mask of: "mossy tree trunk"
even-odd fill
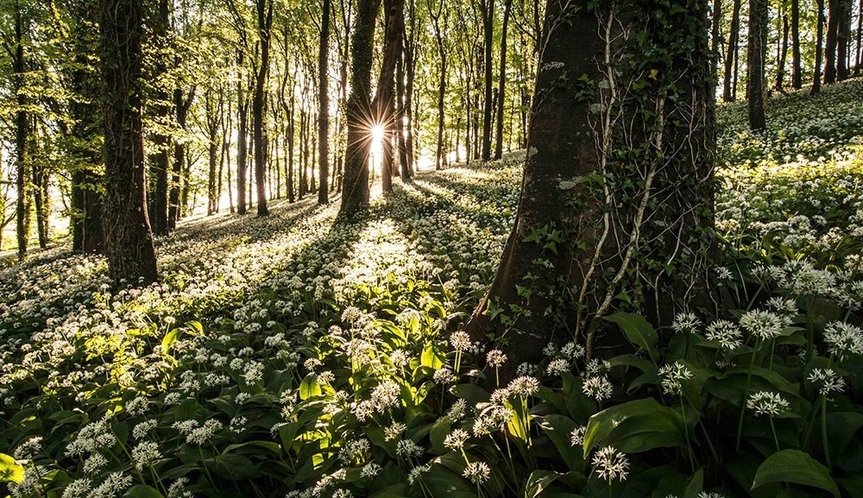
[[[104,226],[109,275],[117,284],[123,281],[149,283],[157,279],[156,257],[147,209],[142,118],[142,74],[141,70],[142,4],[135,0],[102,0],[101,23],[102,70],[104,86],[103,118],[104,122],[105,196]]]
[[[702,307],[714,309],[708,286],[708,272],[714,246],[713,213],[713,162],[714,150],[713,97],[706,3],[698,0],[675,2],[673,7],[632,1],[603,1],[591,8],[562,0],[549,0],[545,22],[545,46],[541,56],[528,140],[528,150],[517,217],[492,286],[465,326],[474,339],[492,338],[510,354],[510,365],[538,359],[546,343],[575,340],[586,346],[589,356],[605,356],[604,347],[620,345],[620,338],[601,319],[618,310],[641,312],[656,324],[669,324],[676,313]]]

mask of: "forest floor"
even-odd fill
[[[524,366],[542,385],[543,407],[529,415],[511,400],[505,451],[497,438],[482,438],[475,425],[488,422],[488,396],[471,382],[482,373],[485,354],[455,333],[490,283],[516,211],[524,154],[514,152],[498,162],[457,167],[417,176],[411,184],[397,185],[393,194],[375,199],[368,215],[352,223],[334,223],[338,205],[316,206],[312,198],[293,204],[274,200],[268,218],[225,214],[184,222],[173,236],[157,239],[160,283],[111,291],[103,257],[71,255],[66,246],[52,249],[0,270],[0,454],[14,455],[18,465],[0,459],[0,484],[5,468],[25,471],[23,483],[8,486],[14,496],[109,496],[127,489],[130,496],[283,496],[292,489],[296,496],[350,496],[507,496],[550,485],[561,466],[588,468],[583,456],[569,455],[570,433],[603,405],[587,399],[575,408],[553,393],[565,393],[580,371],[577,354],[552,350],[547,364]],[[746,130],[744,106],[719,108],[717,226],[725,259],[717,270],[743,310],[768,286],[775,295],[825,295],[833,302],[827,316],[842,315],[857,327],[863,289],[863,80],[828,86],[818,98],[795,94],[770,100],[767,133],[755,136]],[[571,476],[560,480],[561,489],[590,495],[611,490]],[[688,469],[669,469],[668,493],[679,493],[693,482]],[[448,451],[457,427],[471,428],[476,435],[461,453]],[[712,481],[725,493],[752,485],[752,475]],[[794,288],[805,275],[829,280],[823,290]],[[573,374],[551,371],[554,361],[565,361]],[[531,436],[548,444],[534,451]]]

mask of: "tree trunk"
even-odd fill
[[[248,108],[249,104],[245,94],[242,80],[237,81],[238,103],[237,109],[238,115],[238,126],[237,135],[238,139],[237,150],[237,173],[236,177],[237,189],[237,213],[243,215],[247,213],[246,200],[246,196],[248,157],[248,142],[247,138],[248,124]],[[237,67],[242,67],[244,58],[240,50]]]
[[[748,117],[750,130],[756,131],[766,129],[765,109],[766,105],[765,71],[765,58],[767,47],[767,23],[768,7],[767,0],[750,0],[747,71],[748,76],[747,87]]]
[[[823,54],[824,18],[824,0],[816,0],[817,9],[817,25],[815,51],[815,61],[813,79],[813,83],[810,91],[810,95],[815,95],[820,93],[821,85],[821,74]]]
[[[435,162],[435,169],[440,170],[443,166],[444,145],[443,140],[445,124],[445,98],[447,86],[448,71],[447,64],[447,53],[444,41],[444,32],[447,28],[446,23],[446,19],[445,0],[440,0],[437,10],[432,9],[431,1],[428,5],[430,17],[433,25],[440,66],[438,77],[437,108],[437,132]],[[444,25],[441,27],[441,17],[443,16]]]
[[[837,37],[837,58],[836,67],[838,80],[843,81],[847,79],[849,75],[849,59],[851,31],[851,21],[853,4],[852,0],[840,0],[840,9],[839,22]]]
[[[802,64],[801,55],[800,36],[799,32],[800,28],[800,17],[799,0],[791,0],[791,35],[792,57],[793,61],[792,70],[792,88],[799,89],[802,87]]]
[[[854,72],[855,77],[860,75],[861,67],[863,64],[863,1],[858,1],[857,25],[856,32],[856,54]]]
[[[739,23],[741,4],[741,0],[734,0],[731,23],[729,31],[728,45],[725,62],[723,93],[723,102],[731,102],[734,100],[733,84],[732,78],[734,71],[734,67],[737,56],[739,35],[740,28]]]
[[[776,84],[775,87],[780,92],[783,90],[788,48],[789,23],[788,20],[787,13],[783,12],[781,17],[782,27],[782,32],[778,57],[777,66]]]
[[[328,66],[330,25],[330,0],[324,0],[322,13],[319,52],[319,106],[318,119],[319,175],[320,183],[318,193],[318,204],[323,205],[328,203],[329,185],[329,90]]]
[[[171,232],[176,230],[178,222],[182,214],[181,191],[183,183],[188,183],[189,179],[183,173],[185,166],[186,145],[184,138],[178,137],[174,142],[174,151],[169,191],[168,222],[167,231]],[[194,87],[186,99],[182,88],[175,88],[173,97],[177,126],[180,131],[185,131],[188,113],[189,109],[194,98]]]
[[[484,92],[483,113],[482,146],[481,159],[485,161],[489,160],[491,156],[491,133],[493,109],[493,51],[494,25],[494,12],[495,0],[480,0],[480,7],[482,14],[484,33],[483,39],[484,53],[483,64],[484,62]]]
[[[833,84],[836,80],[837,51],[839,27],[841,16],[841,0],[828,0],[828,11],[827,28],[825,38],[824,58],[823,79],[825,84]]]
[[[383,130],[381,141],[381,169],[382,189],[384,193],[392,192],[392,180],[394,169],[394,156],[393,139],[395,135],[394,99],[395,89],[395,73],[396,65],[401,53],[404,28],[403,17],[404,0],[384,0],[384,9],[386,17],[385,37],[382,64],[374,101],[374,107],[376,115],[375,121]]]
[[[273,0],[257,0],[256,3],[258,40],[260,49],[260,64],[256,76],[252,108],[253,120],[254,164],[257,200],[257,216],[268,216],[266,181],[267,153],[265,133],[266,129],[266,95],[269,70],[269,63],[272,21],[273,17]]]
[[[48,221],[50,214],[48,185],[49,177],[44,165],[38,160],[32,162],[32,194],[36,217],[37,234],[39,246],[43,250],[47,248],[49,240],[49,234]]]
[[[15,111],[15,143],[16,189],[17,194],[16,209],[16,229],[18,253],[19,260],[26,256],[30,230],[29,202],[30,190],[30,182],[28,176],[29,165],[31,160],[29,148],[31,140],[31,117],[27,109],[29,105],[29,99],[24,89],[26,85],[26,64],[24,43],[26,24],[20,3],[15,1],[15,29],[14,54],[12,62],[13,78],[15,89],[17,107]]]
[[[505,0],[504,13],[502,24],[500,51],[499,84],[498,88],[496,132],[495,139],[494,159],[500,159],[503,153],[504,115],[504,107],[506,91],[506,74],[507,52],[507,41],[508,27],[512,3],[512,0]]]
[[[350,217],[366,210],[369,204],[368,161],[370,138],[368,126],[371,116],[368,104],[371,94],[371,75],[375,27],[377,15],[380,5],[380,0],[358,0],[357,15],[351,44],[352,60],[351,68],[352,76],[352,88],[346,111],[348,123],[345,171],[342,198],[339,214],[341,218]]]
[[[485,340],[489,331],[511,359],[505,376],[512,376],[519,361],[538,361],[546,344],[574,339],[587,347],[588,357],[603,356],[622,346],[622,338],[600,319],[621,308],[644,313],[652,322],[668,326],[676,313],[709,303],[708,266],[714,248],[713,225],[713,113],[707,6],[702,0],[687,0],[665,5],[651,4],[649,13],[638,3],[627,4],[624,10],[584,6],[563,0],[551,0],[546,13],[546,43],[541,56],[529,135],[529,145],[516,221],[506,245],[499,270],[489,290],[465,327],[474,339]],[[645,57],[645,47],[665,47],[669,56],[649,60],[657,78],[636,90],[644,80],[640,71],[629,64],[634,57]],[[585,75],[582,80],[565,74]]]
[[[142,56],[141,40],[143,33],[141,18],[142,4],[135,0],[102,0],[101,17],[102,64],[104,87],[104,146],[105,168],[105,242],[109,276],[117,284],[151,283],[157,279],[156,259],[146,202],[146,183],[142,118],[141,60]]]
[[[170,8],[168,0],[158,0],[155,16],[150,21],[152,37],[155,53],[152,72],[149,76],[154,89],[151,101],[148,106],[150,118],[156,125],[151,139],[153,147],[148,164],[154,178],[151,198],[149,203],[153,234],[159,236],[167,234],[169,230],[169,151],[170,138],[168,131],[171,125],[171,98],[163,80],[168,71],[166,59],[169,50]]]

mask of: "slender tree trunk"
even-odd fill
[[[781,17],[782,27],[782,32],[778,57],[777,68],[776,83],[775,87],[779,92],[783,91],[787,57],[788,47],[789,24],[788,20],[787,13],[783,12]]]
[[[857,26],[856,31],[856,61],[854,69],[854,75],[855,77],[860,75],[861,67],[863,64],[863,1],[858,0]]]
[[[817,8],[817,23],[815,53],[815,63],[814,68],[813,83],[810,91],[810,95],[815,95],[820,93],[821,85],[823,51],[824,14],[824,0],[816,0]]]
[[[370,118],[371,75],[375,24],[381,0],[358,0],[356,21],[352,38],[351,50],[352,54],[352,86],[347,108],[348,127],[344,181],[339,217],[350,217],[366,210],[369,204],[368,161],[370,138],[367,124]]]
[[[142,4],[135,0],[102,0],[101,17],[102,65],[104,88],[104,142],[106,191],[105,200],[105,238],[109,277],[119,285],[125,280],[132,284],[139,282],[147,284],[157,279],[156,258],[147,210],[142,117],[141,61],[142,57],[141,39],[143,34],[141,18]]]
[[[176,230],[178,222],[182,214],[181,194],[184,183],[188,183],[189,179],[183,174],[185,168],[186,150],[185,139],[179,138],[174,141],[173,161],[169,191],[168,222],[167,231],[171,232]],[[189,108],[194,98],[194,87],[187,99],[184,95],[184,91],[178,87],[174,92],[174,105],[178,130],[185,130]]]
[[[318,129],[319,163],[319,175],[320,183],[318,193],[318,204],[328,204],[329,186],[328,182],[329,178],[329,84],[328,66],[330,25],[330,0],[323,0],[319,52],[319,96]]]
[[[37,235],[40,249],[46,249],[49,243],[48,220],[50,215],[48,191],[48,183],[49,179],[44,165],[39,161],[32,161],[32,173],[31,177],[32,181],[32,194],[36,217]]]
[[[17,199],[16,204],[16,229],[19,259],[23,259],[26,255],[30,231],[30,205],[29,201],[31,184],[28,173],[31,160],[29,146],[31,142],[31,118],[28,111],[29,99],[24,89],[26,85],[25,76],[26,70],[25,47],[25,39],[26,21],[23,17],[22,8],[18,0],[15,1],[15,29],[14,54],[12,65],[17,107],[15,111],[15,154]]]
[[[734,99],[733,82],[732,78],[735,71],[735,62],[737,58],[739,34],[740,28],[739,23],[741,4],[741,0],[734,0],[732,12],[732,17],[729,32],[728,45],[725,62],[723,93],[723,101],[731,103]]]
[[[408,5],[410,17],[409,32],[406,30],[405,34],[403,63],[405,70],[403,110],[403,117],[405,129],[404,144],[404,156],[406,160],[402,164],[402,180],[407,182],[414,173],[414,129],[415,125],[413,109],[414,95],[415,61],[414,55],[416,47],[416,9],[415,0],[408,0]]]
[[[500,51],[499,84],[498,88],[496,132],[495,139],[494,159],[501,159],[503,151],[504,119],[504,106],[506,91],[506,74],[507,52],[507,44],[508,26],[511,12],[512,0],[505,0],[504,13],[502,24]]]
[[[823,78],[825,84],[831,84],[836,81],[838,33],[841,16],[841,0],[827,0],[828,11],[827,28],[825,38],[824,59]]]
[[[246,196],[248,157],[248,141],[247,136],[248,126],[247,122],[248,118],[248,101],[243,86],[243,81],[237,81],[237,91],[238,103],[237,107],[238,117],[238,126],[237,135],[238,139],[237,150],[237,173],[236,177],[237,189],[237,213],[243,215],[247,213]],[[242,67],[244,57],[240,51],[237,67]]]
[[[747,71],[748,69],[747,93],[749,124],[750,130],[764,130],[766,126],[765,109],[766,105],[765,92],[765,58],[767,47],[767,19],[768,9],[767,0],[750,0]]]
[[[386,25],[382,65],[377,87],[374,107],[379,125],[383,130],[383,135],[381,141],[381,167],[382,189],[385,193],[392,192],[392,180],[394,169],[394,155],[393,139],[395,135],[395,114],[394,109],[395,71],[397,62],[400,57],[404,30],[403,21],[404,0],[383,0],[386,17]]]
[[[802,64],[801,55],[800,36],[799,32],[800,28],[800,17],[799,0],[791,0],[791,35],[792,57],[793,61],[792,70],[792,88],[799,89],[802,87]]]
[[[268,216],[266,180],[267,159],[266,136],[266,119],[267,115],[266,102],[266,95],[269,70],[269,63],[272,21],[273,17],[273,0],[256,0],[258,41],[260,48],[260,63],[255,80],[255,88],[252,105],[254,152],[254,165],[257,200],[257,216]]]
[[[482,146],[481,159],[485,161],[489,160],[491,156],[491,137],[493,106],[493,50],[494,24],[494,12],[495,0],[480,0],[480,6],[482,13],[484,33],[483,39],[484,53],[484,90],[482,141]]]
[[[440,0],[435,11],[432,7],[431,1],[428,5],[430,16],[434,30],[436,43],[440,65],[438,76],[437,109],[437,132],[435,162],[435,170],[441,170],[444,160],[444,143],[443,143],[445,123],[445,98],[447,86],[448,71],[447,64],[447,53],[444,41],[444,32],[447,28],[446,23],[446,19],[445,0]],[[442,19],[444,24],[441,26]]]

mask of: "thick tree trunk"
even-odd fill
[[[357,15],[351,44],[352,60],[351,68],[352,74],[352,86],[347,108],[348,127],[344,181],[339,217],[349,217],[366,210],[370,199],[368,162],[369,148],[371,139],[369,125],[371,117],[370,101],[371,91],[371,75],[375,24],[381,0],[358,0]]]
[[[800,36],[799,32],[800,28],[800,17],[799,0],[791,0],[791,35],[792,57],[793,61],[792,70],[792,88],[799,89],[802,87],[802,64],[801,55]]]
[[[741,0],[734,0],[731,23],[728,38],[728,45],[725,62],[723,93],[723,101],[731,103],[734,99],[733,76],[735,63],[737,56],[739,41],[739,34],[740,28],[739,23],[741,4]]]
[[[143,32],[141,17],[142,4],[135,0],[102,0],[101,17],[102,64],[104,87],[104,111],[105,203],[105,246],[110,277],[116,283],[150,283],[157,279],[156,258],[147,210],[142,117],[141,61],[142,57],[141,39]]]
[[[836,80],[838,35],[841,16],[841,0],[827,0],[828,11],[827,28],[825,38],[823,79],[825,84],[833,84]]]
[[[483,27],[484,31],[483,39],[484,55],[483,59],[484,67],[484,90],[483,113],[482,146],[481,159],[485,161],[489,160],[491,156],[491,138],[493,107],[493,50],[494,28],[494,12],[495,0],[480,0],[480,8],[482,12]]]
[[[747,71],[748,71],[747,94],[749,129],[754,130],[764,130],[766,126],[765,107],[766,109],[765,59],[767,47],[767,23],[768,7],[767,0],[750,0]]]
[[[319,82],[318,142],[319,150],[319,173],[320,183],[318,193],[318,204],[328,204],[329,184],[329,87],[328,67],[330,23],[330,0],[324,0],[322,9],[321,29],[319,45]]]
[[[849,59],[851,31],[851,21],[853,4],[852,0],[840,0],[840,11],[838,23],[837,44],[837,59],[836,64],[837,76],[837,80],[842,81],[848,78],[849,74]]]
[[[618,309],[639,310],[655,323],[667,326],[678,312],[709,304],[707,276],[713,249],[713,114],[707,7],[702,0],[685,0],[663,8],[651,3],[651,10],[663,9],[662,16],[642,11],[641,4],[627,3],[625,9],[588,7],[563,0],[550,0],[546,16],[546,29],[553,25],[541,56],[529,135],[529,148],[516,221],[504,250],[500,267],[490,289],[465,327],[474,339],[485,340],[489,331],[510,356],[509,376],[520,361],[536,361],[547,343],[574,339],[586,346],[589,356],[602,356],[621,345],[621,338],[599,320]],[[656,80],[636,90],[643,76],[627,62],[644,55],[644,45],[666,47],[671,57],[651,59],[650,67],[656,70]],[[581,81],[596,82],[585,89]],[[566,74],[585,75],[584,80]]]
[[[499,77],[497,93],[497,115],[495,139],[494,159],[501,159],[503,151],[504,119],[504,108],[506,89],[507,40],[508,28],[512,4],[512,0],[505,0],[504,11],[502,25],[500,51],[500,58]]]

